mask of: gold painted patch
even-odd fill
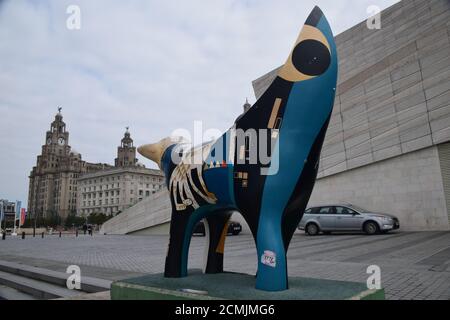
[[[269,119],[268,126],[269,129],[273,129],[274,128],[276,119],[282,102],[282,99],[280,98],[276,98],[273,106],[271,115]]]
[[[220,240],[216,248],[216,253],[224,254],[225,239],[227,232],[229,222],[228,220],[224,227],[221,234]]]
[[[327,47],[331,54],[331,49],[329,44],[326,38],[321,31],[317,28],[309,25],[305,25],[302,30],[286,62],[279,72],[278,76],[285,80],[292,82],[297,82],[311,79],[316,77],[312,76],[306,75],[298,71],[293,64],[292,59],[292,55],[295,48],[299,43],[305,40],[315,40],[320,42]]]

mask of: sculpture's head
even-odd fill
[[[279,72],[278,76],[290,82],[299,82],[312,79],[321,76],[331,68],[336,67],[337,61],[336,49],[332,32],[328,22],[321,10],[316,6],[309,16],[286,62]]]
[[[160,169],[164,169],[162,167],[161,159],[168,147],[181,143],[185,141],[183,137],[175,137],[171,136],[163,139],[156,143],[152,144],[148,144],[138,147],[138,152],[143,156],[157,163]]]

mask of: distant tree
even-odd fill
[[[46,218],[42,221],[41,227],[48,227],[55,228],[60,225],[61,225],[61,219],[58,213],[57,212],[52,210],[53,211],[49,211]]]
[[[33,227],[34,223],[33,218],[32,220],[31,215],[27,215],[26,219],[25,220],[23,225],[21,226],[24,228],[29,228]]]
[[[102,224],[111,218],[105,214],[103,213],[91,213],[88,217],[87,219],[89,224],[101,225]]]
[[[83,217],[76,216],[76,215],[72,213],[66,218],[65,225],[66,228],[71,228],[73,224],[75,227],[79,227],[82,226],[85,222],[85,218]]]

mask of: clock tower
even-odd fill
[[[55,120],[51,124],[50,130],[46,134],[46,139],[45,144],[49,150],[59,154],[67,154],[71,151],[68,142],[69,134],[66,130],[66,125],[63,120],[61,112],[61,108],[58,108],[58,112],[55,117]]]
[[[58,112],[50,126],[50,130],[45,133],[45,140],[41,154],[37,156],[37,161],[30,174],[29,179],[28,211],[35,217],[48,217],[52,215],[57,215],[64,220],[70,214],[76,214],[77,192],[77,178],[81,173],[103,169],[106,166],[102,164],[94,164],[83,161],[80,154],[70,148],[69,141],[69,133],[66,128],[61,112],[61,108],[58,108]]]

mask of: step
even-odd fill
[[[15,289],[1,285],[0,286],[0,299],[7,300],[36,300],[36,298],[31,295],[27,294]]]
[[[41,299],[52,299],[64,297],[74,297],[82,294],[80,291],[63,288],[57,285],[44,282],[5,272],[0,271],[0,284],[20,291],[31,295],[36,298]]]
[[[58,285],[66,288],[66,282],[69,274],[52,270],[46,269],[8,261],[0,260],[0,271],[9,273],[49,283]],[[112,281],[91,277],[83,276],[83,272],[81,269],[81,290],[90,293],[101,292],[110,290]]]

